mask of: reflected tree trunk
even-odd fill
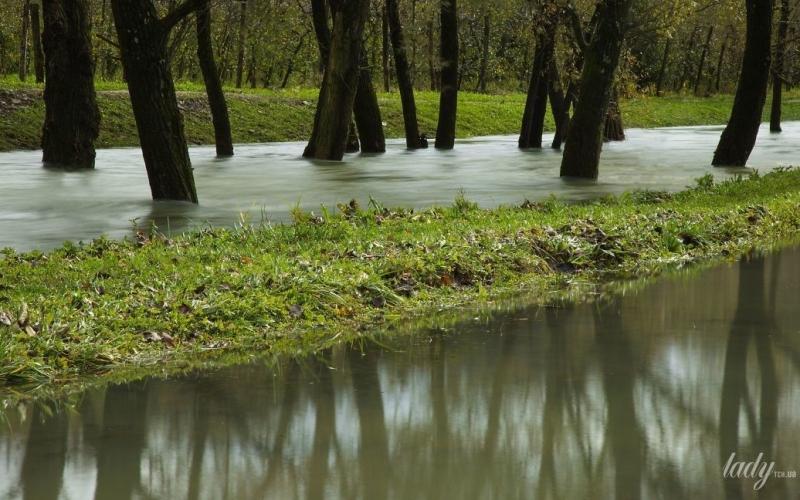
[[[329,472],[329,462],[330,450],[335,439],[336,429],[334,388],[331,371],[328,367],[330,362],[331,351],[327,350],[323,357],[322,362],[315,363],[317,368],[316,387],[314,396],[315,402],[315,423],[313,449],[308,469],[307,499],[324,499],[326,491],[325,487]]]
[[[360,434],[359,447],[359,461],[364,494],[362,498],[387,498],[389,479],[392,474],[392,467],[389,460],[388,442],[381,388],[378,372],[378,352],[371,352],[368,348],[363,354],[359,349],[351,348],[348,354],[356,405],[358,410]]]
[[[68,450],[68,421],[66,415],[59,413],[57,406],[49,402],[42,402],[35,405],[32,411],[30,429],[21,474],[23,498],[27,500],[50,499],[58,498],[61,491]]]
[[[97,467],[97,481],[95,491],[95,499],[122,498],[132,498],[141,486],[141,455],[145,445],[146,433],[147,396],[145,390],[145,382],[135,382],[125,385],[112,385],[106,389],[103,417],[103,426],[96,457]]]

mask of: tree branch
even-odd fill
[[[569,16],[576,41],[582,53],[588,49],[588,44],[585,37],[581,19],[576,9],[572,3],[568,2],[566,6],[566,10]]]
[[[159,22],[163,30],[168,33],[175,25],[187,16],[199,8],[205,5],[210,0],[185,0],[183,3],[165,15]]]

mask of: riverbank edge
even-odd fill
[[[307,141],[311,133],[318,91],[314,89],[257,90],[228,88],[226,92],[233,140],[234,144],[299,141]],[[656,98],[645,95],[622,99],[620,104],[625,128],[643,128],[724,124],[728,120],[733,100],[731,94],[702,97],[675,94]],[[37,150],[41,148],[41,131],[44,115],[41,85],[14,83],[0,79],[0,152],[19,150]],[[518,134],[526,97],[521,91],[494,95],[461,91],[459,95],[457,138]],[[136,147],[140,144],[127,89],[122,83],[104,82],[98,86],[97,100],[102,116],[99,136],[95,144],[97,148]],[[184,121],[184,131],[189,145],[209,145],[214,143],[214,132],[209,108],[203,87],[192,84],[179,84],[177,97]],[[378,93],[386,138],[404,138],[403,116],[399,93]],[[420,132],[433,138],[437,126],[439,93],[418,90],[415,94]],[[784,121],[800,120],[800,90],[792,90],[785,94],[781,113]],[[552,131],[554,127],[551,112],[548,108],[545,120],[545,130]],[[763,112],[767,120],[770,107],[769,97]]]
[[[383,207],[373,200],[364,210],[353,202],[312,214],[295,211],[292,225],[250,224],[249,214],[242,214],[242,225],[233,229],[208,228],[169,240],[153,228],[141,229],[136,240],[97,239],[86,245],[69,244],[49,252],[20,253],[4,248],[0,268],[0,395],[36,388],[31,395],[78,387],[89,381],[130,379],[175,373],[227,355],[234,360],[262,354],[303,355],[404,322],[432,310],[486,303],[514,293],[534,292],[542,305],[564,290],[583,290],[610,282],[658,275],[665,269],[690,263],[734,260],[747,251],[800,236],[800,169],[781,169],[763,176],[756,174],[715,185],[710,174],[698,179],[697,185],[679,193],[637,191],[588,203],[568,204],[553,199],[485,210],[459,195],[451,207],[432,207],[421,211]]]

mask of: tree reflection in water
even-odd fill
[[[172,380],[151,380],[87,393],[70,418],[63,408],[43,406],[8,410],[0,434],[0,498],[367,498],[792,498],[800,496],[800,480],[771,478],[755,493],[752,480],[722,478],[722,468],[731,452],[749,462],[760,453],[779,470],[800,470],[800,353],[798,295],[800,291],[800,249],[771,256],[752,256],[735,266],[713,268],[688,279],[681,275],[595,303],[536,309],[512,306],[456,323],[451,329],[422,328],[416,336],[396,339],[389,351],[368,342],[351,347],[340,346],[297,361],[254,360],[251,364],[192,374]]]

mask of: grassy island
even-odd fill
[[[697,185],[679,193],[641,191],[581,204],[565,204],[554,199],[486,210],[458,196],[451,207],[432,207],[421,211],[384,207],[374,201],[366,208],[351,202],[312,213],[295,212],[293,224],[280,225],[244,223],[233,229],[209,228],[172,239],[144,229],[135,240],[115,241],[103,238],[84,245],[67,245],[49,252],[18,253],[6,248],[0,263],[0,387],[8,390],[27,385],[66,386],[89,374],[111,377],[144,367],[168,369],[224,353],[299,353],[313,351],[340,340],[358,338],[364,331],[439,308],[486,302],[510,293],[532,291],[545,303],[558,290],[658,274],[664,269],[691,262],[734,259],[750,249],[796,238],[800,233],[800,169],[779,169],[771,174],[739,178],[715,185],[710,174],[698,180]]]

